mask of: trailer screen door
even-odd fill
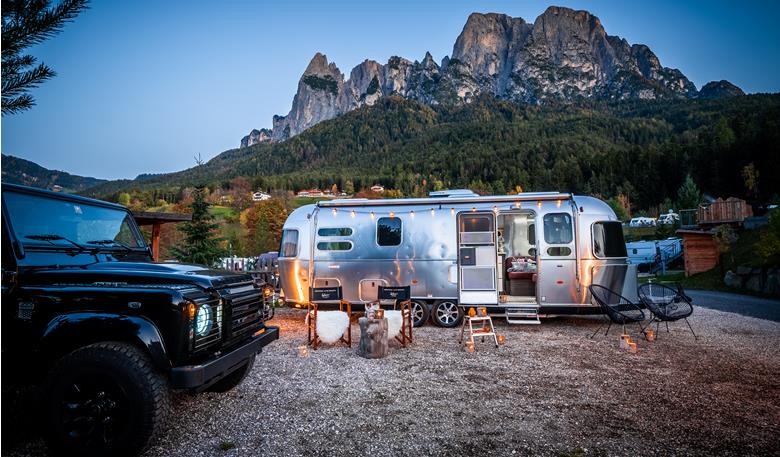
[[[498,304],[495,233],[495,215],[491,212],[467,212],[458,214],[458,258],[459,280],[459,300],[461,304],[489,305]]]

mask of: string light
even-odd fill
[[[451,208],[451,215],[453,216],[455,215],[455,211],[454,208]]]
[[[394,212],[392,211],[390,211],[389,216],[390,218],[394,218]]]
[[[414,218],[415,215],[414,210],[411,210],[410,213],[410,217],[413,218]]]
[[[351,212],[351,217],[354,219],[356,217],[356,213],[354,209]]]
[[[474,212],[476,212],[476,207],[472,207],[471,211]]]
[[[495,214],[496,212],[496,215],[499,211],[497,206],[495,204],[492,209]]]
[[[431,216],[434,217],[435,217],[435,209],[433,208],[431,208]]]
[[[335,208],[333,208],[332,211],[333,216],[336,216],[337,214],[337,209]]]
[[[514,205],[516,209],[517,208],[520,208],[521,207],[521,203],[522,202],[516,201]]]
[[[537,208],[541,209],[542,207],[542,203],[543,202],[539,201],[537,203]]]
[[[372,210],[370,213],[370,218],[373,220],[375,216],[374,217],[374,213]]]
[[[558,208],[562,207],[561,206],[562,201],[560,199],[556,201],[556,207]]]

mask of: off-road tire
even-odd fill
[[[122,342],[102,342],[80,348],[59,359],[50,372],[46,385],[46,392],[43,410],[46,423],[44,437],[51,451],[57,455],[97,456],[102,455],[128,456],[140,454],[157,438],[164,427],[170,412],[170,393],[166,378],[155,369],[147,353],[134,345]],[[96,426],[84,436],[92,436],[92,446],[66,433],[67,423],[108,424]],[[101,419],[82,420],[72,418],[108,416]],[[100,436],[111,435],[107,443]],[[85,392],[97,391],[91,396]]]
[[[206,391],[213,392],[228,392],[240,384],[248,375],[251,371],[253,367],[255,359],[255,355],[253,355],[247,362],[224,378],[209,387]]]

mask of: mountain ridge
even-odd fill
[[[9,183],[69,192],[81,192],[98,185],[109,182],[108,180],[71,174],[63,171],[48,169],[34,162],[10,155],[2,154],[2,180]]]
[[[323,121],[340,116],[361,106],[373,105],[380,97],[394,95],[434,106],[469,103],[483,94],[514,102],[540,104],[555,101],[658,99],[696,99],[700,94],[695,85],[679,70],[662,66],[657,56],[644,44],[631,44],[624,38],[608,35],[599,18],[587,11],[554,6],[550,6],[532,23],[500,13],[471,13],[454,44],[452,53],[437,63],[428,51],[420,62],[392,56],[385,65],[368,59],[351,69],[348,80],[334,62],[329,62],[325,54],[316,52],[300,79],[288,115],[273,115],[270,141],[284,141]],[[716,98],[744,94],[740,89],[727,81],[721,81],[718,90],[707,83],[706,98]]]

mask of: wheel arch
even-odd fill
[[[155,368],[167,373],[171,366],[163,338],[158,328],[152,321],[140,316],[131,316],[107,313],[70,313],[57,316],[48,323],[41,338],[40,347],[42,352],[47,359],[52,362],[80,347],[104,341],[118,341],[131,343],[145,350],[149,355]]]

